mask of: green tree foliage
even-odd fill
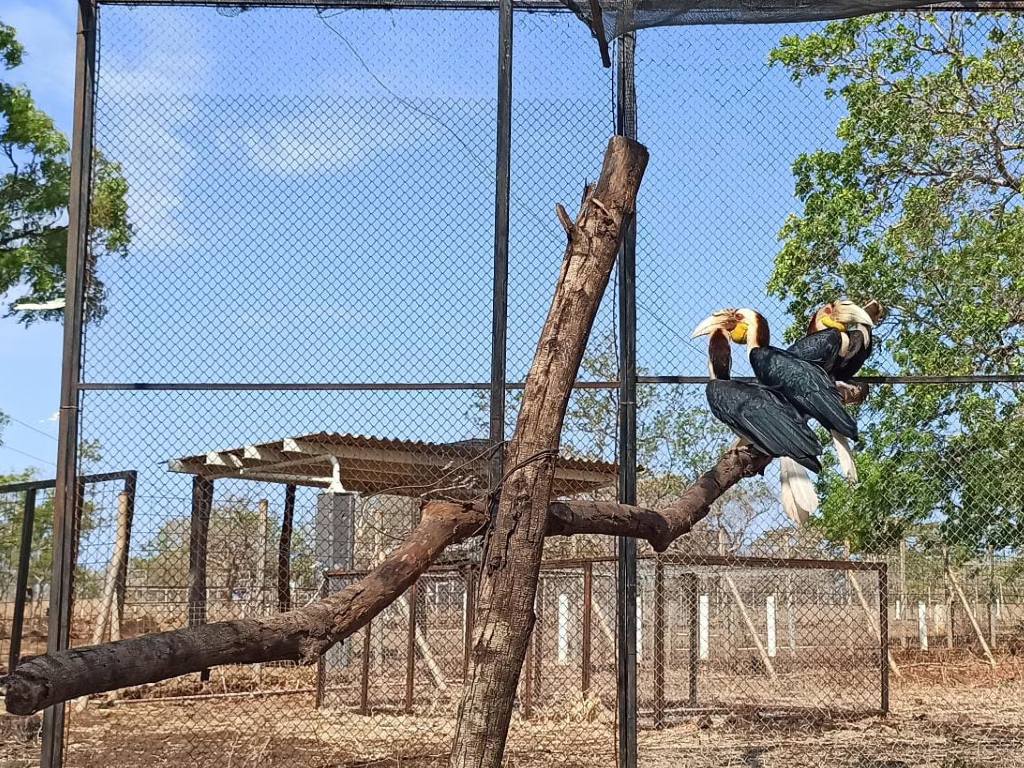
[[[0,595],[10,594],[15,584],[24,514],[25,492],[0,494]],[[29,585],[49,584],[52,570],[53,535],[53,494],[51,490],[37,490],[33,520],[32,547],[29,565]],[[86,540],[90,533],[106,522],[110,514],[95,497],[98,489],[87,485],[84,495],[82,512],[79,523],[81,540]],[[79,565],[76,574],[77,588],[89,596],[98,577]],[[81,447],[80,452],[85,472],[91,462],[99,461],[100,455],[98,443],[86,441]],[[0,486],[38,479],[35,469],[14,475],[0,475]]]
[[[68,201],[70,180],[69,143],[50,118],[37,107],[28,89],[0,78],[0,269],[0,294],[16,291],[19,300],[46,301],[64,296]],[[120,166],[95,153],[93,167],[93,186],[86,268],[86,314],[91,321],[103,315],[104,286],[97,276],[97,259],[103,254],[125,255],[132,232],[127,217],[127,184]],[[0,60],[3,70],[9,72],[21,64],[24,52],[12,27],[0,23]],[[20,321],[27,324],[39,319],[58,319],[63,312],[59,311],[17,313]]]
[[[258,606],[260,589],[265,587],[264,606],[276,606],[277,560],[280,520],[272,506],[265,521],[257,503],[244,498],[229,498],[214,505],[211,511],[207,548],[208,582],[215,601],[237,604],[244,609]],[[133,584],[183,588],[187,586],[190,532],[190,518],[186,516],[168,519],[145,546],[142,554],[132,559]],[[301,589],[314,588],[314,559],[311,544],[298,526],[293,532],[291,578]]]
[[[782,246],[769,287],[798,319],[839,295],[880,300],[890,313],[881,329],[876,363],[901,374],[962,375],[977,373],[1021,373],[1024,365],[1024,207],[1021,202],[1024,154],[1024,19],[1008,15],[896,14],[833,22],[814,34],[784,37],[770,59],[785,68],[796,83],[824,82],[826,99],[840,101],[847,110],[837,129],[838,146],[801,154],[794,163],[795,187],[803,211],[787,220],[781,232]],[[972,552],[991,544],[997,548],[1020,543],[1024,535],[1019,460],[1024,443],[1024,412],[1020,387],[876,387],[862,417],[865,447],[859,461],[861,484],[850,488],[835,478],[824,480],[821,525],[833,540],[850,539],[855,550],[880,550],[928,520],[939,542]],[[799,320],[790,334],[803,330]]]
[[[0,595],[9,596],[14,588],[20,549],[20,541],[24,509],[24,493],[8,493],[0,495]],[[52,501],[49,495],[37,496],[36,511],[33,528],[33,542],[50,542],[52,533]],[[30,563],[30,583],[49,580],[52,546],[44,545],[34,549]],[[14,475],[0,475],[0,485],[24,482],[34,479],[31,471]]]

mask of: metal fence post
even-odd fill
[[[75,88],[68,221],[65,318],[64,322],[57,462],[58,466],[54,503],[53,564],[48,639],[48,652],[67,649],[70,639],[70,612],[73,583],[74,520],[77,497],[77,458],[82,336],[85,308],[85,289],[94,110],[94,88],[96,45],[96,14],[93,0],[78,0]],[[42,768],[60,768],[63,762],[64,704],[45,709],[43,723],[41,764]]]
[[[619,301],[619,501],[628,504],[636,503],[636,312],[635,281],[636,217],[626,227],[618,265]],[[617,626],[618,632],[617,674],[618,704],[618,746],[619,768],[635,768],[637,760],[637,698],[636,605],[637,582],[636,565],[636,541],[630,538],[619,538],[618,543]],[[637,135],[635,77],[635,35],[631,33],[621,36],[618,48],[617,130],[621,134],[635,139]]]
[[[689,704],[694,707],[698,705],[699,697],[700,634],[700,621],[699,588],[697,573],[689,573],[686,580],[688,587],[687,591],[689,635],[689,657],[688,676]]]
[[[881,685],[881,714],[888,714],[890,709],[890,671],[888,643],[889,639],[888,606],[888,577],[887,566],[884,562],[879,564],[878,570],[879,608],[879,646]]]
[[[14,599],[14,611],[11,630],[8,667],[9,674],[14,671],[19,661],[26,603],[29,569],[31,561],[32,543],[35,516],[36,490],[30,489],[25,492],[22,526],[19,549],[19,556]]]
[[[513,13],[512,0],[500,0],[499,9],[496,158],[495,163],[494,246],[492,300],[492,323],[489,418],[489,438],[495,450],[490,467],[490,481],[493,488],[498,485],[503,473],[503,451],[500,445],[504,442],[505,424],[509,231],[510,201],[512,98]]]
[[[591,685],[592,649],[592,635],[593,565],[590,561],[584,564],[583,578],[582,635],[582,676],[581,687],[584,698],[589,697]]]
[[[408,627],[406,653],[406,672],[404,709],[407,714],[411,713],[413,708],[415,676],[416,640],[417,608],[419,589],[419,582],[414,582],[408,592]]]
[[[465,600],[464,635],[463,676],[465,677],[468,673],[470,659],[472,648],[472,641],[475,618],[476,581],[474,568],[470,566],[465,572]]]
[[[187,622],[189,627],[199,626],[207,623],[207,563],[209,526],[211,516],[214,484],[212,480],[198,475],[193,478],[189,549],[188,610]],[[210,669],[204,669],[200,674],[200,681],[205,682],[210,679]]]
[[[654,676],[654,725],[657,730],[665,726],[665,705],[666,671],[665,638],[666,633],[665,604],[664,566],[660,557],[655,560],[654,571],[654,619],[653,654]]]
[[[360,695],[359,712],[362,716],[368,714],[369,708],[369,678],[372,646],[371,641],[373,624],[371,620],[366,626],[364,631],[362,661],[360,681]]]

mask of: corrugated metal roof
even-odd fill
[[[169,470],[215,478],[225,477],[320,487],[330,486],[334,472],[345,489],[362,493],[453,498],[474,498],[487,490],[489,462],[493,445],[487,440],[475,439],[445,443],[434,443],[324,431],[173,459],[169,463]],[[562,456],[557,463],[553,492],[554,497],[570,496],[613,485],[617,477],[617,464]]]

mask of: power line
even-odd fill
[[[8,445],[2,445],[0,449],[5,450],[9,450],[27,457],[34,460],[56,467],[57,466],[55,462],[35,456],[19,449]]]
[[[44,436],[56,442],[57,442],[57,438],[52,435],[29,424],[17,418],[7,414],[10,421],[18,424],[25,428]]]

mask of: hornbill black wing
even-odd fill
[[[831,372],[836,365],[841,362],[839,357],[842,346],[842,338],[840,332],[835,329],[830,328],[809,334],[796,341],[788,348],[788,352],[803,360],[816,364],[827,372]]]
[[[748,440],[760,451],[773,457],[787,456],[816,473],[822,471],[818,456],[823,452],[819,441],[804,419],[790,403],[766,387],[728,380],[715,379],[709,382],[706,388],[707,399],[712,412],[718,420],[730,427],[736,434]]]
[[[834,378],[843,381],[847,381],[858,373],[872,351],[873,342],[871,329],[855,326],[848,330],[849,345],[846,354],[837,362],[832,371]]]
[[[813,418],[831,431],[835,431],[852,440],[858,440],[857,424],[843,406],[842,398],[833,381],[827,373],[815,364],[807,362],[786,351],[772,347],[757,347],[750,352],[750,361],[758,381],[782,395],[804,415]]]

